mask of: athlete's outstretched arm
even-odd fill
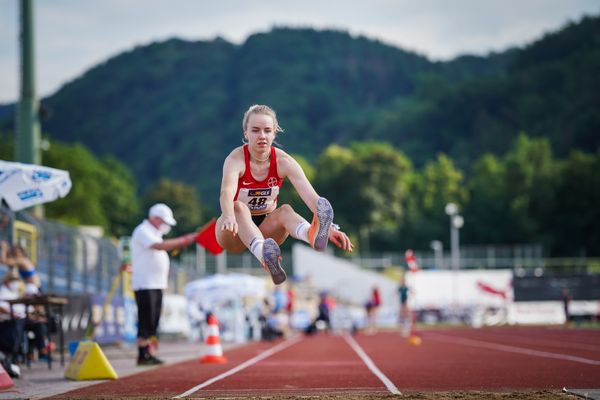
[[[284,158],[278,155],[278,159],[281,157],[282,161],[277,167],[284,166],[281,169],[281,175],[286,176],[285,173],[300,196],[305,203],[314,214],[316,211],[316,207],[319,196],[305,175],[300,165],[290,156],[284,153]],[[346,251],[351,252],[353,251],[353,245],[347,235],[336,227],[332,227],[329,232],[328,239],[338,247]]]
[[[301,198],[310,210],[314,213],[316,212],[316,207],[319,196],[309,181],[301,167],[295,159],[283,151],[277,153],[278,161],[278,169],[281,177],[288,177],[290,181]]]
[[[238,231],[238,224],[236,220],[234,209],[234,200],[237,187],[238,178],[241,171],[240,168],[244,167],[243,161],[240,163],[239,155],[236,149],[228,156],[224,162],[220,196],[220,204],[222,215],[222,230],[231,231],[235,236]]]

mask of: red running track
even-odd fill
[[[342,336],[321,334],[311,337],[300,337],[269,343],[253,343],[227,352],[228,364],[200,364],[198,359],[158,368],[116,380],[93,385],[53,397],[57,399],[73,397],[178,397],[231,397],[284,395],[305,396],[331,394],[339,395],[378,394],[453,391],[476,391],[503,392],[541,390],[559,390],[563,388],[600,388],[600,331],[552,328],[528,328],[434,329],[421,331],[422,344],[418,346],[411,345],[396,332],[381,332],[375,335]]]

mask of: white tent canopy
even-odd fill
[[[37,165],[6,161],[0,160],[0,201],[4,200],[12,211],[19,211],[26,208],[40,204],[53,201],[59,198],[65,197],[70,191],[72,185],[68,171]]]
[[[217,274],[198,280],[187,283],[184,290],[185,297],[191,302],[199,305],[206,309],[210,309],[215,306],[231,300],[240,300],[246,297],[260,298],[267,295],[266,284],[265,279],[245,274],[234,273],[232,274]]]

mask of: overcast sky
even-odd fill
[[[486,54],[491,51],[500,51],[512,46],[521,46],[541,37],[544,33],[561,28],[570,21],[578,21],[583,15],[600,15],[600,0],[295,0],[221,0],[215,1],[195,0],[33,0],[36,44],[36,74],[37,92],[40,97],[49,95],[96,64],[133,47],[174,37],[190,40],[211,40],[218,35],[233,43],[241,43],[252,33],[268,31],[274,26],[333,28],[379,40],[388,44],[415,51],[435,60],[448,59],[461,54]],[[18,27],[18,0],[0,0],[0,103],[12,102],[18,98],[19,78]]]

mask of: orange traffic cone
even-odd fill
[[[0,365],[0,389],[4,389],[12,387],[14,384],[11,378],[5,370],[1,364]]]
[[[219,329],[217,319],[214,315],[210,315],[208,319],[208,333],[206,341],[206,347],[205,354],[201,357],[200,362],[203,363],[226,363],[227,359],[223,355],[222,347],[221,347],[219,335]]]

